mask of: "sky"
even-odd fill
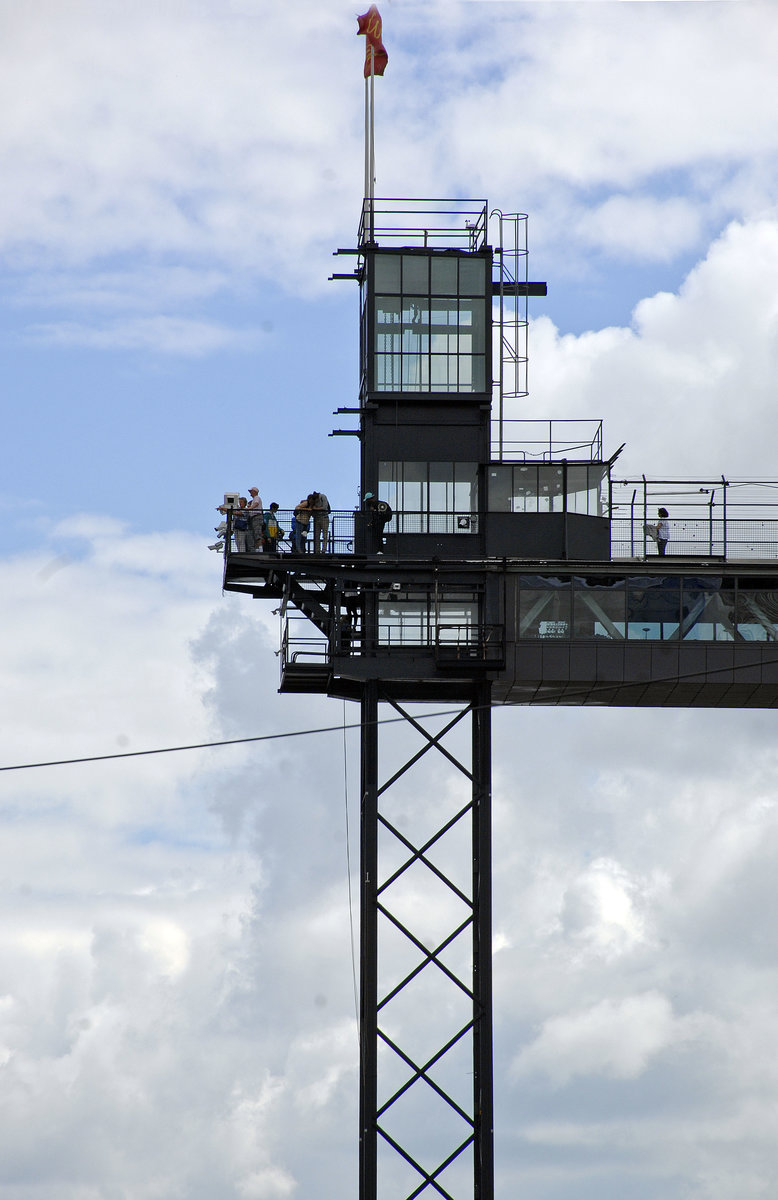
[[[336,0],[139,0],[131,6],[107,0],[0,0],[0,343],[4,420],[0,498],[0,767],[289,732],[299,737],[0,774],[0,1200],[335,1200],[356,1193],[358,1072],[354,988],[359,758],[353,705],[278,694],[278,618],[261,603],[221,592],[221,565],[207,548],[222,492],[251,487],[285,507],[315,488],[344,510],[357,504],[357,440],[327,436],[357,398],[357,292],[329,278],[356,237],[363,184],[363,54],[354,7]],[[388,71],[376,84],[377,195],[470,196],[529,216],[530,278],[548,281],[548,298],[531,301],[529,393],[517,416],[604,419],[606,452],[621,446],[624,476],[768,478],[775,474],[774,392],[778,354],[778,123],[774,120],[778,8],[749,0],[534,0],[382,0]],[[773,1196],[778,1160],[776,875],[778,756],[770,712],[506,709],[494,713],[496,1200],[749,1200]],[[408,799],[420,807],[446,785],[431,764]],[[400,731],[386,731],[387,752],[400,752]]]

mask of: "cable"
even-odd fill
[[[187,751],[225,746],[260,742],[335,732],[362,728],[362,722],[341,725],[231,739],[137,751],[130,751],[81,757],[62,760],[55,760],[0,766],[0,772],[79,764]],[[461,711],[457,708],[428,714],[424,713],[425,718],[449,715]],[[378,725],[402,722],[405,717],[390,717],[376,720]]]
[[[88,756],[62,760],[55,760],[0,766],[0,772],[6,772],[66,765],[72,765],[170,753],[307,736],[362,728],[362,721],[348,724],[264,735],[137,751]],[[569,700],[579,696],[590,696],[628,686],[635,687],[700,679],[701,671],[692,671],[644,680],[595,681],[590,685],[562,685],[556,693],[546,692],[537,707],[544,707],[554,703],[555,699]],[[535,707],[531,701],[517,704],[507,701],[493,701],[489,707],[497,710],[512,707]],[[460,707],[423,714],[424,720],[460,713]],[[407,717],[378,718],[376,725],[404,722]],[[778,658],[765,658],[759,665],[775,665]],[[665,646],[670,643],[651,643]]]

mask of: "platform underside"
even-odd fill
[[[700,559],[634,560],[627,562],[586,562],[490,559],[452,563],[370,556],[270,556],[231,554],[225,567],[225,589],[292,605],[301,588],[360,588],[380,593],[393,587],[443,588],[454,576],[460,586],[479,584],[486,595],[499,596],[499,616],[503,640],[500,662],[450,654],[445,660],[431,645],[387,646],[363,642],[345,654],[333,642],[325,655],[312,662],[287,656],[282,672],[280,691],[327,695],[359,700],[367,680],[379,680],[397,701],[457,702],[471,696],[474,679],[491,681],[493,704],[593,705],[627,707],[677,707],[770,708],[778,706],[778,642],[769,630],[757,629],[761,641],[741,637],[736,627],[732,640],[707,641],[693,624],[665,635],[663,627],[658,641],[609,636],[523,637],[518,589],[542,576],[560,581],[585,579],[591,605],[601,604],[599,588],[618,590],[620,577],[647,589],[659,570],[672,588],[677,577],[681,589],[689,579],[702,594],[721,588],[723,613],[731,603],[729,575],[736,576],[744,594],[778,595],[776,564],[756,560],[729,565]],[[656,614],[639,610],[647,625]]]

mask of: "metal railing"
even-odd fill
[[[727,508],[705,504],[679,503],[677,497],[670,510],[668,556],[684,556],[729,561],[756,560],[778,562],[778,503],[757,514],[751,501],[740,505],[730,502]],[[479,545],[474,539],[486,533],[491,514],[482,512],[406,511],[394,512],[384,531],[389,554],[393,548],[392,535],[420,535],[450,536],[460,539],[462,547]],[[646,528],[657,521],[656,510],[638,502],[625,506],[616,503],[611,520],[611,556],[614,561],[657,557],[657,545]],[[330,516],[326,539],[320,552],[341,557],[374,552],[379,546],[370,525],[371,515],[364,511],[333,511]],[[284,536],[275,543],[275,553],[280,556],[307,557],[316,554],[313,520],[296,546],[291,537],[292,510],[279,510],[277,517]],[[239,542],[232,527],[235,514],[227,514],[225,537],[232,553],[238,552]],[[271,553],[272,545],[265,539],[255,553]],[[512,514],[502,512],[497,514],[502,522]],[[402,553],[413,553],[406,543]],[[516,520],[520,521],[525,513],[515,513]]]
[[[311,518],[307,527],[301,532],[297,544],[293,539],[293,509],[279,509],[276,514],[277,523],[283,535],[275,541],[275,550],[264,532],[260,545],[252,548],[255,553],[276,553],[280,555],[312,554],[316,552],[315,519]],[[362,520],[367,521],[368,513],[334,511],[329,514],[326,536],[324,540],[324,553],[346,555],[354,552],[355,523]],[[228,543],[232,552],[238,552],[239,546],[238,531],[234,527],[236,517],[245,516],[250,517],[250,513],[235,510],[226,515],[225,539]]]
[[[521,461],[559,461],[564,458],[588,462],[602,462],[603,442],[603,424],[601,420],[579,420],[505,419],[501,421],[496,417],[492,420],[492,451],[496,461],[516,462]]]
[[[396,623],[379,622],[376,638],[366,641],[361,630],[349,629],[341,614],[333,614],[331,638],[310,636],[310,626],[300,614],[290,613],[284,624],[281,649],[282,673],[289,670],[308,671],[324,668],[329,662],[331,653],[343,655],[392,650],[432,652],[437,660],[443,663],[458,663],[475,662],[494,666],[505,660],[505,631],[503,625],[470,623],[442,624],[430,620]]]
[[[473,251],[482,250],[486,240],[487,218],[487,201],[479,199],[425,198],[365,198],[358,233],[358,245],[396,243],[402,246],[417,246],[433,248],[460,248]]]
[[[778,560],[778,514],[774,519],[762,520],[731,518],[726,521],[722,518],[679,518],[670,521],[670,537],[667,547],[667,555],[709,558],[724,561],[747,560]],[[613,519],[611,527],[611,549],[613,559],[645,558],[657,554],[657,545],[646,529],[647,523],[639,519]]]
[[[644,476],[639,479],[610,482],[611,545],[613,558],[643,557],[657,552],[648,528],[657,522],[660,507],[668,512],[670,539],[667,550],[671,554],[706,556],[726,561],[750,559],[778,559],[778,481],[741,479],[729,480],[722,476],[715,480],[649,480]]]
[[[435,658],[442,664],[456,665],[468,662],[486,664],[501,665],[505,658],[505,631],[503,625],[473,623],[461,624],[438,624],[435,633]]]

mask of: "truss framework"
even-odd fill
[[[376,1200],[380,1158],[381,1200],[413,1200],[422,1195],[454,1200],[493,1200],[492,982],[491,973],[491,756],[490,683],[475,681],[471,697],[436,734],[430,733],[421,719],[408,713],[376,680],[364,685],[362,700],[361,793],[360,1200]],[[433,749],[443,757],[452,775],[433,795],[413,797],[422,810],[413,827],[428,825],[425,834],[407,835],[401,800],[399,814],[392,811],[392,796]],[[378,705],[387,701],[423,744],[380,782]],[[469,718],[471,725],[469,765],[442,743]],[[419,1024],[433,1040],[426,1048],[418,1034]]]

